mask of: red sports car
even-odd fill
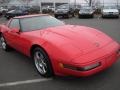
[[[7,24],[3,25],[0,26],[0,37],[1,43],[3,50],[7,51],[13,48],[22,53],[32,58],[34,62],[34,64],[37,70],[40,74],[41,75],[45,77],[49,77],[53,75],[63,75],[68,76],[66,75],[79,76],[87,76],[92,75],[111,66],[119,57],[120,55],[120,45],[105,34],[101,32],[100,31],[89,27],[73,25],[67,25],[51,16],[42,14],[40,15],[31,15],[25,16],[15,17],[9,21],[8,22]]]

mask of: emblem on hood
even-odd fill
[[[101,46],[100,45],[100,43],[96,42],[93,44],[97,47]]]

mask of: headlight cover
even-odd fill
[[[110,13],[108,12],[103,12],[104,15],[105,13],[105,15]]]
[[[114,12],[114,14],[119,14],[119,12]]]
[[[64,64],[60,64],[60,66],[64,67],[62,68],[67,68],[72,70],[81,71],[86,71],[91,70],[100,66],[101,64],[102,63],[98,62],[94,64],[93,64],[83,67],[75,67],[70,65]]]
[[[86,71],[93,69],[101,65],[101,63],[99,62],[88,66],[82,67],[81,70]]]

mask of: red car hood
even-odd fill
[[[92,28],[81,26],[65,25],[67,26],[63,26],[51,28],[47,29],[47,32],[50,32],[46,34],[45,38],[49,41],[60,47],[61,49],[63,48],[64,50],[68,50],[70,51],[73,47],[74,52],[81,52],[81,51],[85,53],[89,52],[102,47],[111,42],[113,40],[106,35],[99,31]]]
[[[38,36],[38,37],[42,35],[43,40],[44,39],[53,45],[54,45],[60,49],[69,56],[74,57],[79,54],[79,55],[91,52],[96,50],[102,47],[103,47],[108,44],[113,40],[106,35],[99,31],[95,29],[83,26],[66,25],[63,26],[61,26],[49,28],[42,30],[38,31],[34,31],[33,30],[32,35]]]

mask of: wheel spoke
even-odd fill
[[[3,49],[6,49],[6,43],[4,38],[2,37],[0,38],[1,44]]]
[[[38,51],[36,54],[36,57],[39,61],[40,57]]]
[[[45,67],[42,67],[43,73],[46,73]]]
[[[47,71],[46,70],[47,66],[45,62],[44,63],[45,60],[44,55],[39,51],[35,53],[34,60],[35,58],[35,63],[36,67],[41,74],[45,74]]]

